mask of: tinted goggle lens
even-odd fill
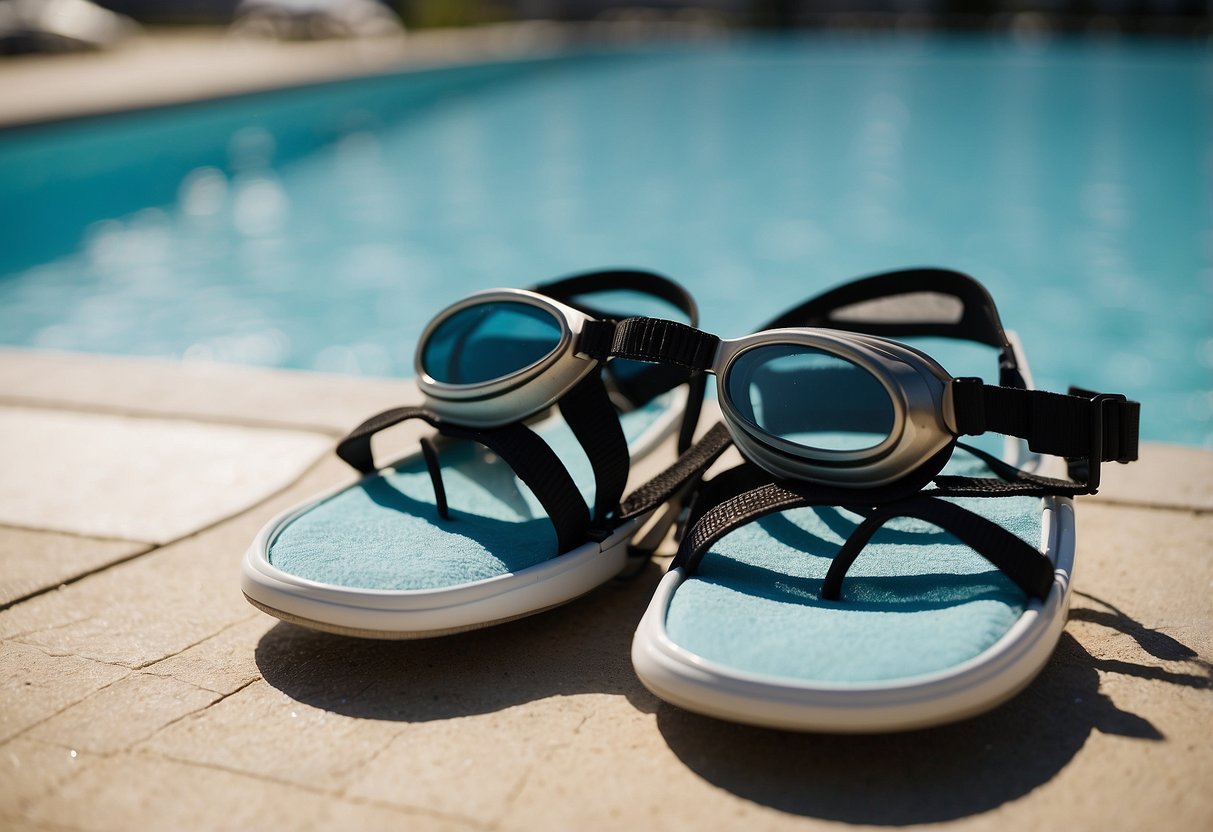
[[[809,346],[790,344],[774,344],[746,350],[731,364],[723,381],[724,392],[736,414],[760,431],[806,449],[831,452],[861,451],[878,446],[890,436],[895,426],[895,407],[887,390],[871,372],[843,358]]]
[[[431,331],[421,349],[421,366],[425,373],[439,383],[457,385],[478,384],[505,377],[541,361],[560,346],[563,335],[562,323],[552,312],[526,303],[507,301],[493,301],[465,308],[448,316]]]

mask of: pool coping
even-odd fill
[[[310,431],[337,438],[370,414],[394,406],[420,403],[420,395],[412,379],[343,376],[308,371],[124,356],[103,355],[0,346],[0,405],[203,421],[246,426]],[[1105,464],[1100,492],[1088,499],[1132,505],[1195,511],[1213,511],[1213,450],[1160,442],[1144,442],[1140,461],[1131,465]]]
[[[232,37],[220,26],[147,30],[102,53],[10,57],[0,61],[0,130],[29,128],[66,120],[74,120],[397,72],[458,66],[472,63],[547,58],[584,48],[628,48],[649,43],[726,38],[728,30],[707,20],[678,21],[559,23],[534,21],[412,32],[400,36],[312,41],[280,41]]]

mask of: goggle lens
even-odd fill
[[[458,385],[483,383],[504,377],[529,367],[552,353],[561,344],[563,331],[561,322],[549,311],[525,303],[500,301],[468,307],[452,314],[433,329],[422,348],[421,363],[426,374],[439,383]]]
[[[736,413],[760,431],[807,449],[840,452],[865,450],[879,445],[889,437],[895,426],[895,408],[888,391],[871,372],[845,359],[809,346],[786,344],[774,344],[746,350],[732,363],[723,382],[724,392]]]

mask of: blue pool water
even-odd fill
[[[361,373],[410,375],[416,334],[436,309],[475,288],[526,284],[577,270],[626,264],[660,270],[687,284],[701,300],[705,327],[724,335],[741,335],[791,303],[849,277],[906,265],[946,265],[984,280],[1027,346],[1040,385],[1062,390],[1068,382],[1125,392],[1144,401],[1143,434],[1152,439],[1213,446],[1213,60],[1206,45],[1133,41],[1057,41],[1023,44],[1002,39],[818,36],[572,56],[403,74],[0,133],[0,343]]]

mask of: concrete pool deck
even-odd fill
[[[271,515],[351,475],[330,452],[334,438],[369,413],[416,397],[410,382],[5,349],[0,354],[0,647],[0,825],[7,829],[264,828],[557,829],[820,829],[839,824],[993,828],[1137,829],[1163,818],[1172,829],[1206,830],[1213,819],[1213,615],[1213,453],[1151,443],[1134,467],[1111,466],[1104,493],[1080,502],[1075,605],[1059,648],[1041,676],[1016,699],[984,716],[948,727],[899,735],[860,737],[802,735],[743,727],[689,714],[655,699],[638,683],[628,660],[631,634],[661,573],[660,557],[634,580],[608,585],[565,607],[491,629],[428,641],[383,643],[324,635],[279,622],[253,609],[239,592],[239,563],[250,538]]]
[[[368,414],[416,397],[411,383],[133,359],[0,349],[0,801],[0,828],[7,830],[212,829],[813,829],[917,825],[953,829],[1035,828],[1207,830],[1213,818],[1213,452],[1151,443],[1133,467],[1109,466],[1102,494],[1080,501],[1076,596],[1067,629],[1048,667],[1023,694],[987,715],[948,727],[891,736],[833,737],[747,728],[687,714],[652,697],[632,674],[630,638],[664,567],[660,556],[633,580],[608,585],[564,607],[495,628],[423,642],[370,642],[315,633],[277,621],[251,608],[239,591],[239,563],[252,536],[275,513],[352,476],[330,452],[335,439]],[[143,39],[113,54],[0,62],[0,125],[183,100],[434,61],[516,54],[566,37],[550,28],[532,27],[368,44],[229,44],[224,60],[215,60],[215,36]]]

